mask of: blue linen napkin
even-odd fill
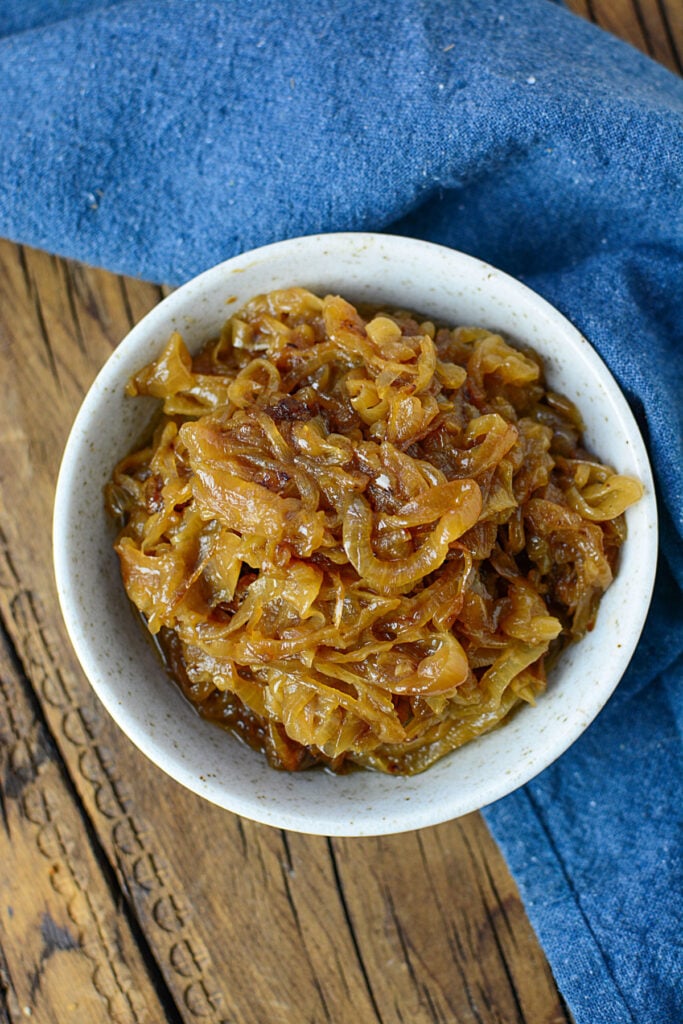
[[[681,805],[683,687],[683,444],[681,427],[683,239],[683,85],[660,66],[545,0],[274,0],[269,3],[165,0],[5,0],[0,12],[0,235],[129,274],[175,283],[243,249],[297,234],[344,229],[387,229],[438,241],[477,255],[523,279],[553,302],[592,340],[623,386],[648,441],[659,489],[663,544],[655,598],[643,637],[625,678],[605,710],[568,753],[525,788],[488,809],[486,818],[505,854],[560,986],[579,1024],[680,1024],[683,1019]]]

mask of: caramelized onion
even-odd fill
[[[372,588],[381,593],[392,593],[410,587],[439,568],[443,562],[451,544],[476,522],[481,508],[481,492],[475,481],[458,481],[461,485],[458,502],[455,509],[444,513],[430,533],[412,554],[401,559],[381,560],[374,555],[371,542],[373,523],[372,509],[360,495],[351,500],[346,508],[343,519],[343,546],[350,562],[359,574]]]
[[[298,287],[254,297],[194,358],[175,332],[157,360],[133,376],[128,393],[162,400],[162,416],[146,446],[120,460],[106,489],[107,508],[121,525],[116,547],[125,589],[160,646],[171,675],[201,713],[264,751],[273,766],[293,771],[319,762],[338,772],[354,765],[389,772],[419,772],[453,749],[500,724],[523,702],[533,704],[546,686],[546,659],[592,627],[601,595],[612,580],[625,530],[622,512],[643,494],[640,484],[585,454],[580,414],[569,400],[546,389],[540,359],[480,327],[438,328],[430,321],[392,310],[361,312],[339,296],[318,297]]]

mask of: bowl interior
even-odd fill
[[[78,657],[98,696],[127,735],[153,761],[184,785],[215,803],[250,818],[293,830],[330,835],[359,835],[398,832],[434,824],[480,808],[526,782],[561,754],[594,718],[623,674],[641,631],[652,590],[656,553],[656,513],[650,467],[635,421],[615,382],[593,349],[557,311],[523,285],[475,258],[424,242],[382,235],[344,234],[295,239],[251,252],[213,268],[173,293],[134,328],[109,359],[83,403],[65,450],[57,491],[54,524],[55,570],[64,618]],[[422,775],[400,779],[363,771],[336,777],[322,770],[292,775],[271,770],[262,757],[196,715],[167,677],[125,595],[112,545],[114,531],[103,510],[102,489],[116,462],[140,439],[158,403],[125,397],[123,388],[130,375],[158,354],[172,330],[179,330],[192,350],[219,331],[226,318],[256,293],[299,284],[319,293],[339,292],[350,300],[394,304],[452,324],[472,324],[498,330],[543,354],[549,383],[577,403],[584,417],[589,447],[620,472],[636,475],[646,487],[645,497],[627,513],[629,533],[616,579],[602,601],[595,630],[563,655],[537,708],[523,708],[508,724],[449,755]]]

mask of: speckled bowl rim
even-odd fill
[[[291,239],[244,253],[206,271],[171,294],[131,330],[103,367],[82,403],[65,448],[56,490],[53,529],[55,575],[62,614],[74,649],[94,691],[122,730],[145,755],[180,783],[212,802],[255,821],[302,832],[329,835],[375,835],[401,832],[436,824],[482,808],[529,781],[565,751],[595,718],[617,685],[636,647],[651,598],[656,566],[657,522],[653,481],[645,447],[632,414],[611,373],[583,336],[550,304],[517,280],[466,254],[415,239],[372,233],[338,233]],[[129,414],[120,397],[128,375],[157,354],[172,329],[201,332],[205,318],[216,320],[216,294],[224,294],[224,319],[247,297],[270,286],[298,284],[341,292],[354,300],[391,301],[452,322],[468,322],[444,309],[490,310],[478,322],[542,349],[547,338],[546,366],[551,384],[577,398],[600,456],[618,455],[617,470],[637,474],[647,490],[643,499],[627,513],[629,531],[616,580],[603,600],[595,632],[566,653],[536,709],[523,708],[510,723],[451,754],[424,773],[408,779],[358,772],[339,777],[321,771],[289,775],[270,770],[260,756],[196,715],[165,676],[123,595],[101,503],[101,488],[117,458],[131,448],[133,434],[118,446],[115,425]],[[233,293],[252,278],[260,283],[236,301]],[[566,373],[580,381],[579,388],[563,386]],[[106,423],[112,436],[101,441]]]

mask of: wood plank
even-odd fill
[[[6,637],[0,632],[0,773],[2,777],[0,845],[0,941],[6,1019],[63,1022],[134,1024],[165,1019],[169,1003],[164,1006],[127,917],[117,905],[117,890],[111,891],[108,866],[103,868],[59,757],[34,708],[30,688],[21,677]]]
[[[683,3],[679,0],[657,0],[671,45],[676,57],[676,68],[679,74],[683,74]]]
[[[676,48],[675,41],[666,8],[662,0],[633,0],[638,10],[641,25],[648,44],[648,52],[656,60],[674,72],[680,74],[682,70],[681,66],[680,53]]]
[[[159,289],[0,243],[0,344],[12,388],[8,403],[0,409],[0,526],[0,615],[101,850],[158,966],[182,1020],[240,1024],[324,1022],[470,1020],[483,1024],[567,1021],[560,999],[501,857],[479,815],[416,835],[373,840],[338,840],[292,835],[247,822],[207,804],[166,778],[134,749],[102,710],[78,667],[59,618],[51,567],[49,526],[56,473],[65,438],[79,402],[102,362],[136,317],[159,299]]]
[[[681,73],[683,52],[683,4],[678,0],[567,0],[567,6],[575,12],[629,43],[676,73]]]
[[[0,337],[13,387],[0,415],[0,436],[5,442],[0,470],[0,514],[7,533],[0,534],[0,612],[80,795],[122,885],[154,939],[153,951],[185,1019],[223,1020],[206,947],[191,922],[183,885],[174,875],[153,836],[157,829],[131,810],[126,779],[140,776],[161,819],[170,826],[169,849],[173,849],[175,822],[172,782],[165,802],[155,801],[154,787],[158,774],[126,741],[103,712],[83,678],[59,620],[51,567],[50,518],[58,461],[76,408],[103,361],[130,325],[118,278],[3,243],[0,247]],[[139,296],[148,288],[150,308],[158,299],[158,289],[140,285]]]
[[[566,0],[566,6],[575,13],[593,22],[594,20],[591,15],[590,4],[591,6],[591,0]]]
[[[625,40],[648,55],[653,56],[653,46],[646,32],[639,5],[637,0],[590,0],[590,7],[593,21],[601,27]]]
[[[521,906],[514,884],[498,850],[493,846],[481,816],[476,813],[458,821],[398,837],[333,841],[334,857],[357,944],[381,1019],[415,1024],[448,1023],[457,1020],[467,1024],[499,1019],[532,1024],[563,1024],[568,1020],[559,1000],[548,998],[553,986],[551,975]],[[406,994],[405,972],[412,978]]]

